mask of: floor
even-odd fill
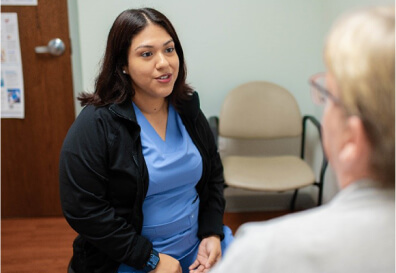
[[[64,218],[38,218],[16,219],[2,219],[1,224],[1,273],[50,273],[67,272],[67,266],[72,253],[72,243],[76,234],[68,225]],[[289,213],[286,211],[271,211],[269,212],[227,212],[224,217],[224,223],[232,229],[234,233],[241,224],[252,221],[260,221],[269,219]]]

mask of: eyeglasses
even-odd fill
[[[328,99],[330,99],[336,104],[340,106],[344,106],[340,99],[336,97],[326,89],[326,74],[324,73],[319,73],[312,76],[309,81],[311,85],[311,91],[312,99],[314,103],[319,105],[323,105],[327,103]]]

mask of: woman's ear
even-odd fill
[[[351,116],[347,118],[347,122],[344,133],[345,141],[339,155],[340,160],[345,166],[357,164],[361,165],[363,160],[369,158],[370,145],[368,140],[366,134],[362,120],[356,116]]]
[[[129,74],[128,71],[128,67],[127,66],[123,66],[122,69],[123,74]]]

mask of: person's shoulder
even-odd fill
[[[109,109],[109,105],[102,106],[86,105],[78,115],[75,122],[82,125],[83,126],[90,126],[104,124],[110,124],[114,122],[115,118],[114,119],[114,115]]]
[[[292,213],[287,215],[275,218],[270,220],[258,222],[252,222],[244,224],[237,230],[236,236],[262,236],[258,234],[267,234],[266,236],[271,233],[275,234],[281,234],[278,236],[283,236],[289,234],[290,230],[297,231],[301,233],[309,233],[316,229],[316,225],[322,225],[323,223],[322,219],[326,219],[326,218],[329,213],[329,208],[325,205],[318,208],[314,208],[299,212]]]
[[[199,96],[197,91],[193,91],[193,92],[188,94],[184,99],[182,104],[178,107],[180,111],[178,112],[180,113],[186,116],[186,117],[195,119],[197,117],[201,110],[200,109],[200,101]]]
[[[190,105],[189,106],[193,105],[195,108],[199,108],[200,106],[200,100],[199,95],[197,91],[193,91],[193,92],[187,95],[186,100],[186,104]]]
[[[86,105],[81,111],[77,117],[78,119],[81,115],[82,118],[84,118],[91,117],[89,118],[104,116],[109,114],[110,112],[108,108],[110,107],[108,106],[100,106],[90,105]]]
[[[81,111],[76,118],[69,130],[69,135],[86,136],[90,138],[94,138],[98,137],[100,132],[106,132],[115,131],[111,128],[117,127],[117,123],[114,118],[112,113],[109,111],[108,106],[103,106],[99,107],[92,105],[86,105]]]
[[[200,102],[199,95],[198,91],[195,90],[195,92],[194,90],[190,96],[192,97],[193,102],[199,105]]]
[[[312,229],[309,225],[319,219],[324,212],[320,209],[315,208],[307,211],[295,213],[285,216],[266,221],[246,223],[237,230],[234,241],[225,254],[225,260],[219,264],[218,272],[239,272],[243,271],[252,272],[263,272],[263,270],[271,272],[315,272],[313,271],[303,271],[296,269],[291,261],[299,257],[304,264],[304,253],[301,254],[302,251],[311,251],[311,247],[316,249],[317,244],[315,240],[318,236],[312,233]],[[319,230],[316,232],[323,232]]]

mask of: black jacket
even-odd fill
[[[77,272],[116,272],[120,263],[124,263],[138,269],[143,268],[149,257],[152,247],[152,243],[140,235],[143,222],[142,204],[148,190],[148,173],[142,152],[140,137],[140,127],[137,123],[132,103],[130,101],[120,104],[114,104],[104,107],[86,106],[71,127],[64,141],[60,157],[60,187],[61,203],[64,215],[71,227],[79,234],[73,244],[72,268]],[[198,95],[196,91],[178,112],[190,136],[201,154],[203,162],[203,175],[196,187],[200,199],[198,236],[202,238],[211,235],[219,235],[223,238],[222,223],[225,204],[223,193],[224,182],[222,165],[213,136],[207,121],[200,108]]]

